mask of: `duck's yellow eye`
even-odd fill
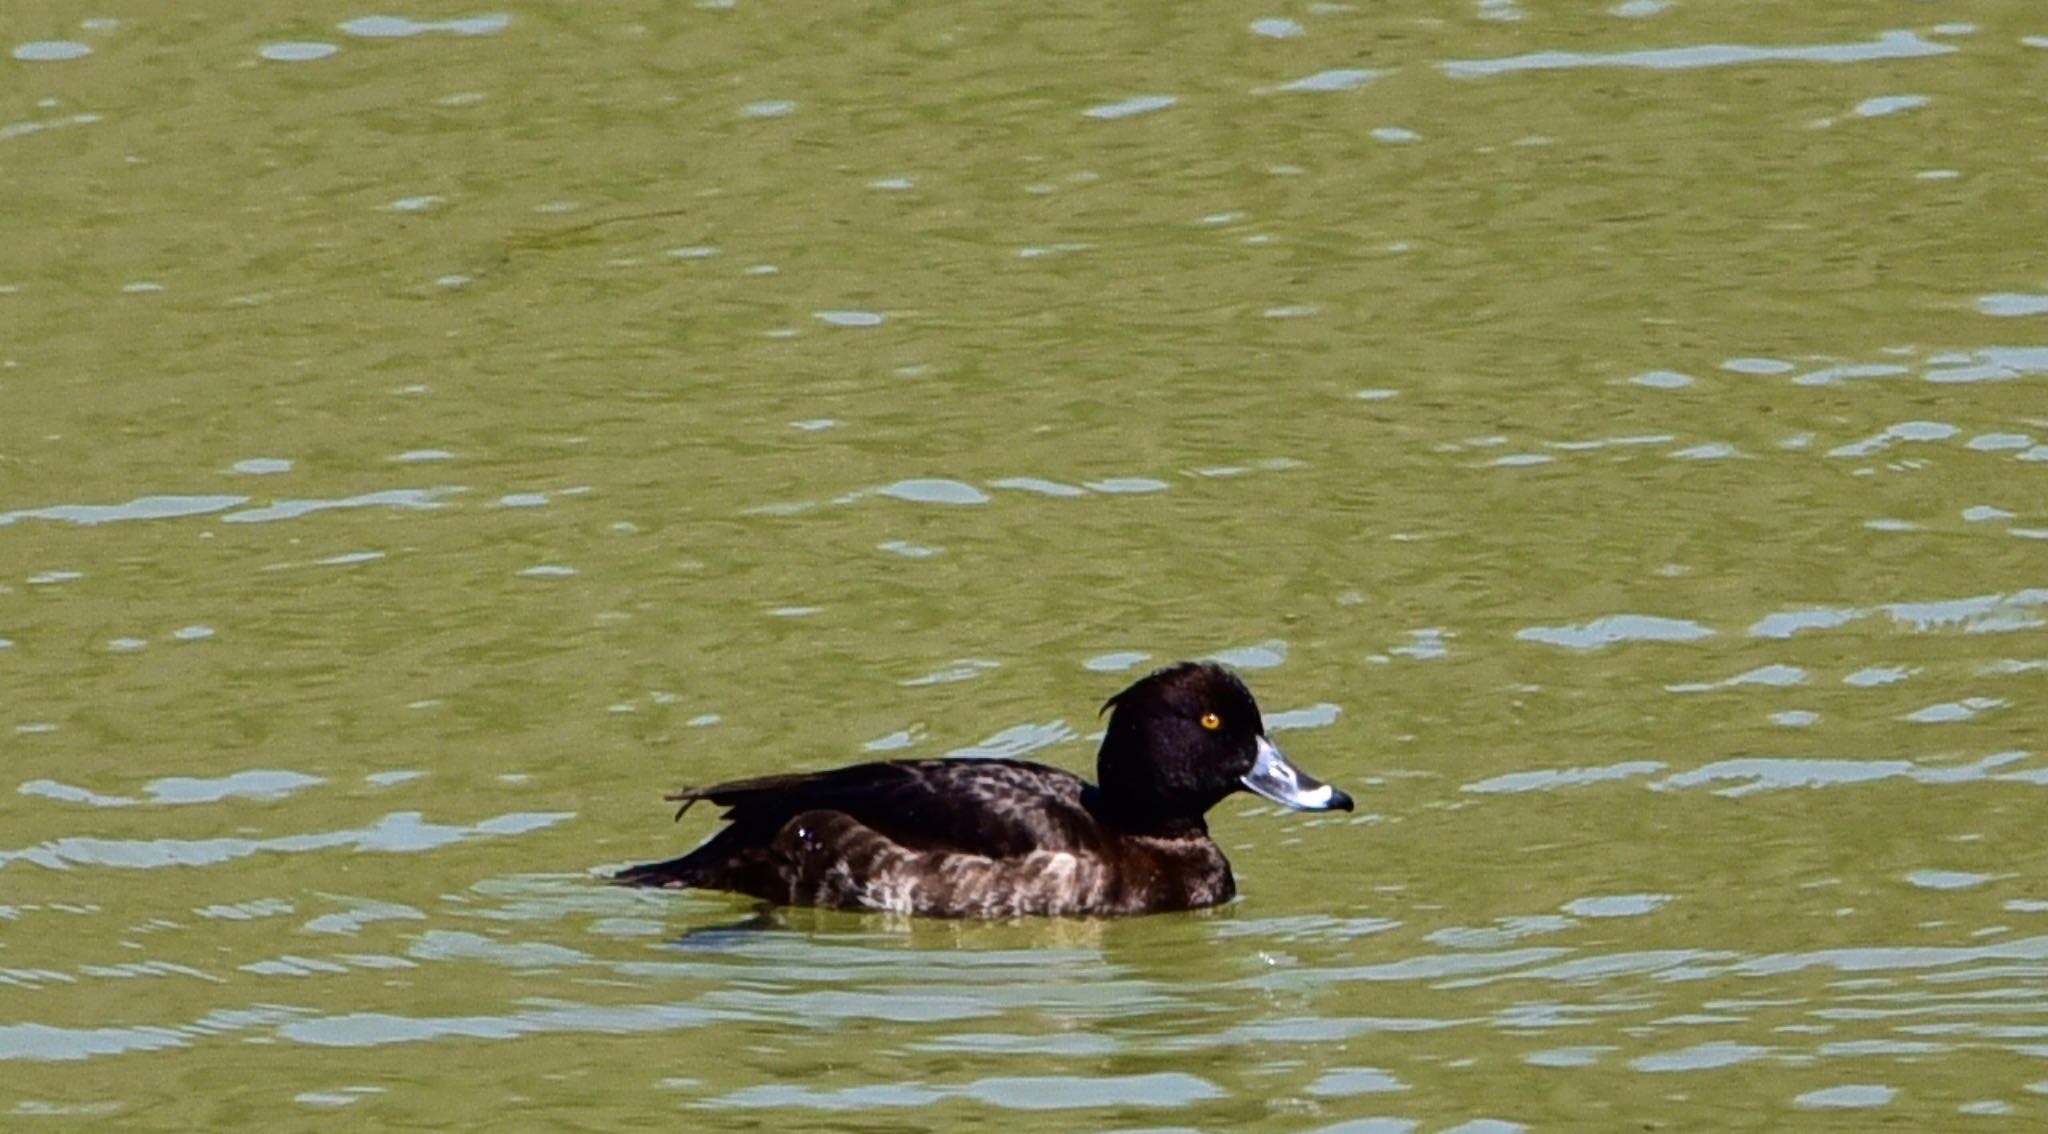
[[[1214,731],[1219,729],[1222,723],[1221,718],[1214,712],[1204,713],[1200,720],[1200,724],[1205,730]]]

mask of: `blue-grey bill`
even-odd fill
[[[1354,803],[1349,795],[1331,785],[1318,781],[1295,766],[1263,735],[1257,739],[1257,752],[1254,768],[1241,779],[1246,788],[1267,799],[1294,809],[1319,811],[1336,810],[1351,811]]]

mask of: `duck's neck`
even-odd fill
[[[1118,829],[1132,833],[1163,836],[1206,835],[1205,813],[1226,795],[1192,775],[1183,762],[1160,759],[1141,723],[1133,721],[1120,707],[1111,717],[1096,759],[1098,817]]]
[[[1122,833],[1161,838],[1207,837],[1208,832],[1204,815],[1200,812],[1189,814],[1162,807],[1160,801],[1106,790],[1092,785],[1084,794],[1084,802],[1092,814],[1104,824]]]

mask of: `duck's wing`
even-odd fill
[[[1012,860],[1039,851],[1075,850],[1087,844],[1092,819],[1082,801],[1085,783],[1071,773],[1027,762],[1004,760],[924,760],[868,763],[821,772],[765,776],[675,792],[666,798],[682,804],[679,815],[700,799],[723,808],[726,827],[683,858],[629,867],[615,880],[640,885],[709,887],[772,896],[781,892],[787,866],[776,842],[792,819],[806,815],[843,817],[851,823],[834,825],[877,837],[896,849]]]
[[[764,824],[776,830],[796,815],[811,811],[840,812],[909,849],[954,851],[1001,857],[1074,848],[1090,817],[1080,801],[1085,783],[1069,772],[1020,760],[952,760],[881,761],[820,772],[765,776],[676,792],[667,797],[684,807],[702,799],[725,809],[724,819],[733,826]]]

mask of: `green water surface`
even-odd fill
[[[354,10],[299,2],[47,3],[0,20],[0,1112],[8,1129],[445,1129],[1442,1131],[2036,1129],[2048,1115],[2048,716],[2047,7],[2029,2],[1128,4],[596,3]],[[1291,756],[1359,797],[1356,815],[1288,815],[1243,796],[1211,816],[1243,897],[1202,915],[971,926],[806,913],[751,931],[744,901],[603,887],[601,870],[678,851],[711,829],[704,810],[673,826],[658,795],[678,784],[887,756],[1003,753],[1088,769],[1098,703],[1151,666],[1196,655],[1235,663]]]

